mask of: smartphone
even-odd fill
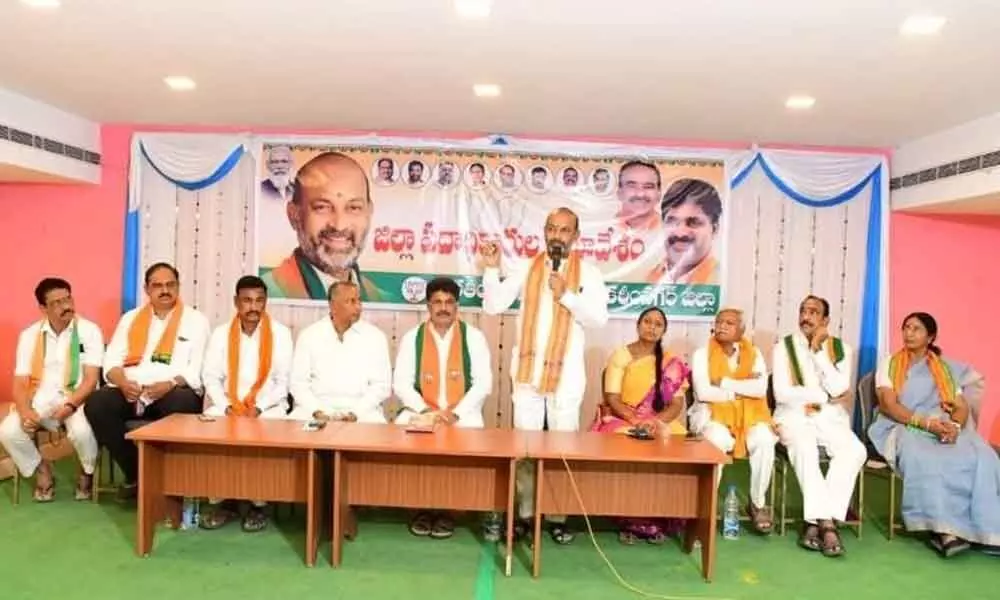
[[[322,429],[327,425],[327,421],[312,420],[304,424],[303,431],[318,431]]]
[[[199,414],[201,415],[198,415],[198,420],[202,422],[213,422],[216,420],[214,417],[207,415],[203,414]]]

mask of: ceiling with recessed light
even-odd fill
[[[582,136],[620,136],[742,142],[890,146],[1000,110],[1000,79],[992,75],[1000,59],[995,27],[1000,21],[1000,0],[699,0],[496,0],[485,19],[467,19],[457,14],[454,0],[283,0],[274,3],[239,0],[63,0],[59,9],[37,10],[16,2],[0,3],[0,85],[100,122],[220,125],[278,128],[495,132]],[[899,33],[904,19],[923,13],[948,19],[938,35],[906,37]],[[181,94],[168,89],[163,78],[178,75],[193,78],[198,87]],[[813,108],[792,111],[784,105],[793,94],[815,97]],[[472,86],[483,82],[501,86],[500,97],[477,98]]]

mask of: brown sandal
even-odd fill
[[[820,538],[820,527],[816,524],[806,523],[804,527],[803,532],[799,540],[799,545],[804,548],[813,551],[819,551],[823,550]]]
[[[92,499],[93,493],[93,475],[84,473],[81,473],[78,479],[75,494],[75,501],[88,501]]]
[[[231,511],[219,504],[218,506],[210,507],[205,511],[200,514],[198,524],[199,528],[207,530],[215,530],[220,528],[229,522],[234,515]]]
[[[826,557],[838,557],[843,555],[844,550],[838,531],[835,525],[828,525],[821,528],[822,540],[822,544],[821,548],[822,554]]]
[[[773,530],[773,520],[771,508],[766,506],[758,509],[751,500],[747,507],[748,514],[752,521],[755,530],[762,535],[770,535]]]
[[[33,492],[33,501],[39,503],[49,503],[53,501],[55,497],[55,488],[56,482],[54,478],[52,478],[47,486],[42,486],[36,483],[36,486]]]

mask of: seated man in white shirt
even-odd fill
[[[295,404],[292,415],[298,420],[341,421],[356,421],[366,423],[386,423],[382,404],[391,394],[391,368],[388,342],[384,333],[376,327],[360,319],[362,310],[358,285],[352,282],[340,281],[332,284],[328,291],[330,315],[304,329],[300,334],[294,352],[290,382],[291,394]]]
[[[214,417],[281,419],[286,417],[288,405],[288,385],[293,349],[291,332],[287,327],[271,318],[267,311],[267,287],[258,276],[244,276],[237,281],[234,302],[237,313],[230,322],[216,328],[210,337],[204,363],[203,376],[207,404],[205,414]],[[237,514],[238,507],[228,505],[220,499],[210,499],[208,508],[201,513],[198,525],[204,529],[219,529]],[[262,531],[267,525],[267,517],[264,511],[265,502],[252,501],[242,520],[242,530],[249,532]]]
[[[809,295],[800,304],[799,318],[800,332],[785,337],[776,345],[773,356],[773,382],[776,405],[774,418],[781,443],[786,447],[802,491],[805,526],[800,542],[803,547],[833,557],[842,555],[844,549],[835,523],[846,519],[858,474],[867,457],[867,450],[852,430],[847,408],[850,400],[852,353],[850,347],[829,334],[829,304],[825,299]],[[825,478],[820,467],[819,446],[823,446],[831,459]]]
[[[692,377],[696,400],[689,412],[689,423],[692,431],[703,436],[723,452],[730,453],[737,459],[748,457],[750,465],[750,502],[747,508],[756,530],[763,534],[770,534],[773,526],[771,510],[767,503],[767,491],[771,482],[777,438],[772,428],[771,415],[767,403],[767,372],[762,353],[745,335],[742,311],[730,308],[720,310],[716,316],[713,336],[707,346],[697,349],[692,358]]]
[[[483,405],[492,388],[492,372],[489,348],[484,335],[476,328],[458,318],[460,288],[451,278],[441,277],[427,283],[426,294],[429,319],[405,333],[400,342],[393,377],[393,390],[404,405],[396,423],[430,423],[467,428],[484,428]],[[408,526],[413,535],[441,539],[451,537],[454,532],[454,520],[446,514],[419,512]],[[486,537],[500,538],[499,520],[489,520],[485,528]]]
[[[35,287],[35,297],[44,318],[21,332],[16,350],[13,396],[14,407],[0,424],[0,443],[24,477],[37,476],[33,496],[36,502],[48,502],[54,499],[55,483],[50,462],[43,459],[33,438],[40,427],[54,432],[63,427],[80,460],[82,471],[78,479],[75,496],[78,501],[91,498],[93,478],[98,452],[98,445],[87,419],[79,409],[89,394],[96,388],[104,350],[102,333],[97,325],[76,315],[70,284],[63,279],[45,278]]]
[[[119,500],[134,499],[137,490],[138,454],[136,445],[125,438],[127,431],[126,422],[137,419],[156,420],[174,413],[202,413],[201,373],[206,341],[210,332],[209,321],[202,313],[181,303],[179,296],[179,274],[172,265],[157,262],[146,270],[144,280],[148,303],[124,314],[118,324],[105,354],[104,367],[105,378],[109,385],[95,391],[86,402],[84,411],[100,445],[105,447],[124,475],[125,480],[119,491]]]

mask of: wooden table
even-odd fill
[[[334,429],[332,438],[336,449],[333,461],[332,564],[337,567],[341,563],[343,538],[351,505],[426,509],[506,512],[506,539],[505,574],[510,577],[512,560],[515,468],[517,459],[524,457],[526,443],[521,432],[495,429],[464,429],[456,427],[442,428],[433,433],[409,433],[401,426],[342,423]]]
[[[541,535],[542,515],[595,515],[639,518],[672,517],[689,519],[684,539],[684,552],[691,553],[696,539],[701,541],[702,568],[705,579],[711,581],[714,567],[717,500],[717,474],[722,465],[731,462],[730,458],[706,441],[687,441],[683,436],[651,441],[634,440],[626,436],[585,432],[550,432],[528,433],[527,457],[536,460],[536,491],[534,525],[533,576],[539,577],[541,564]]]
[[[300,422],[280,420],[221,418],[213,422],[201,422],[196,415],[175,414],[131,432],[127,437],[137,443],[139,452],[139,478],[136,553],[147,557],[152,550],[156,524],[168,516],[174,529],[180,525],[182,498],[217,498],[302,503],[306,505],[307,523],[305,561],[309,567],[315,564],[320,526],[322,482],[321,458],[317,447],[324,445],[323,432],[304,432]]]

